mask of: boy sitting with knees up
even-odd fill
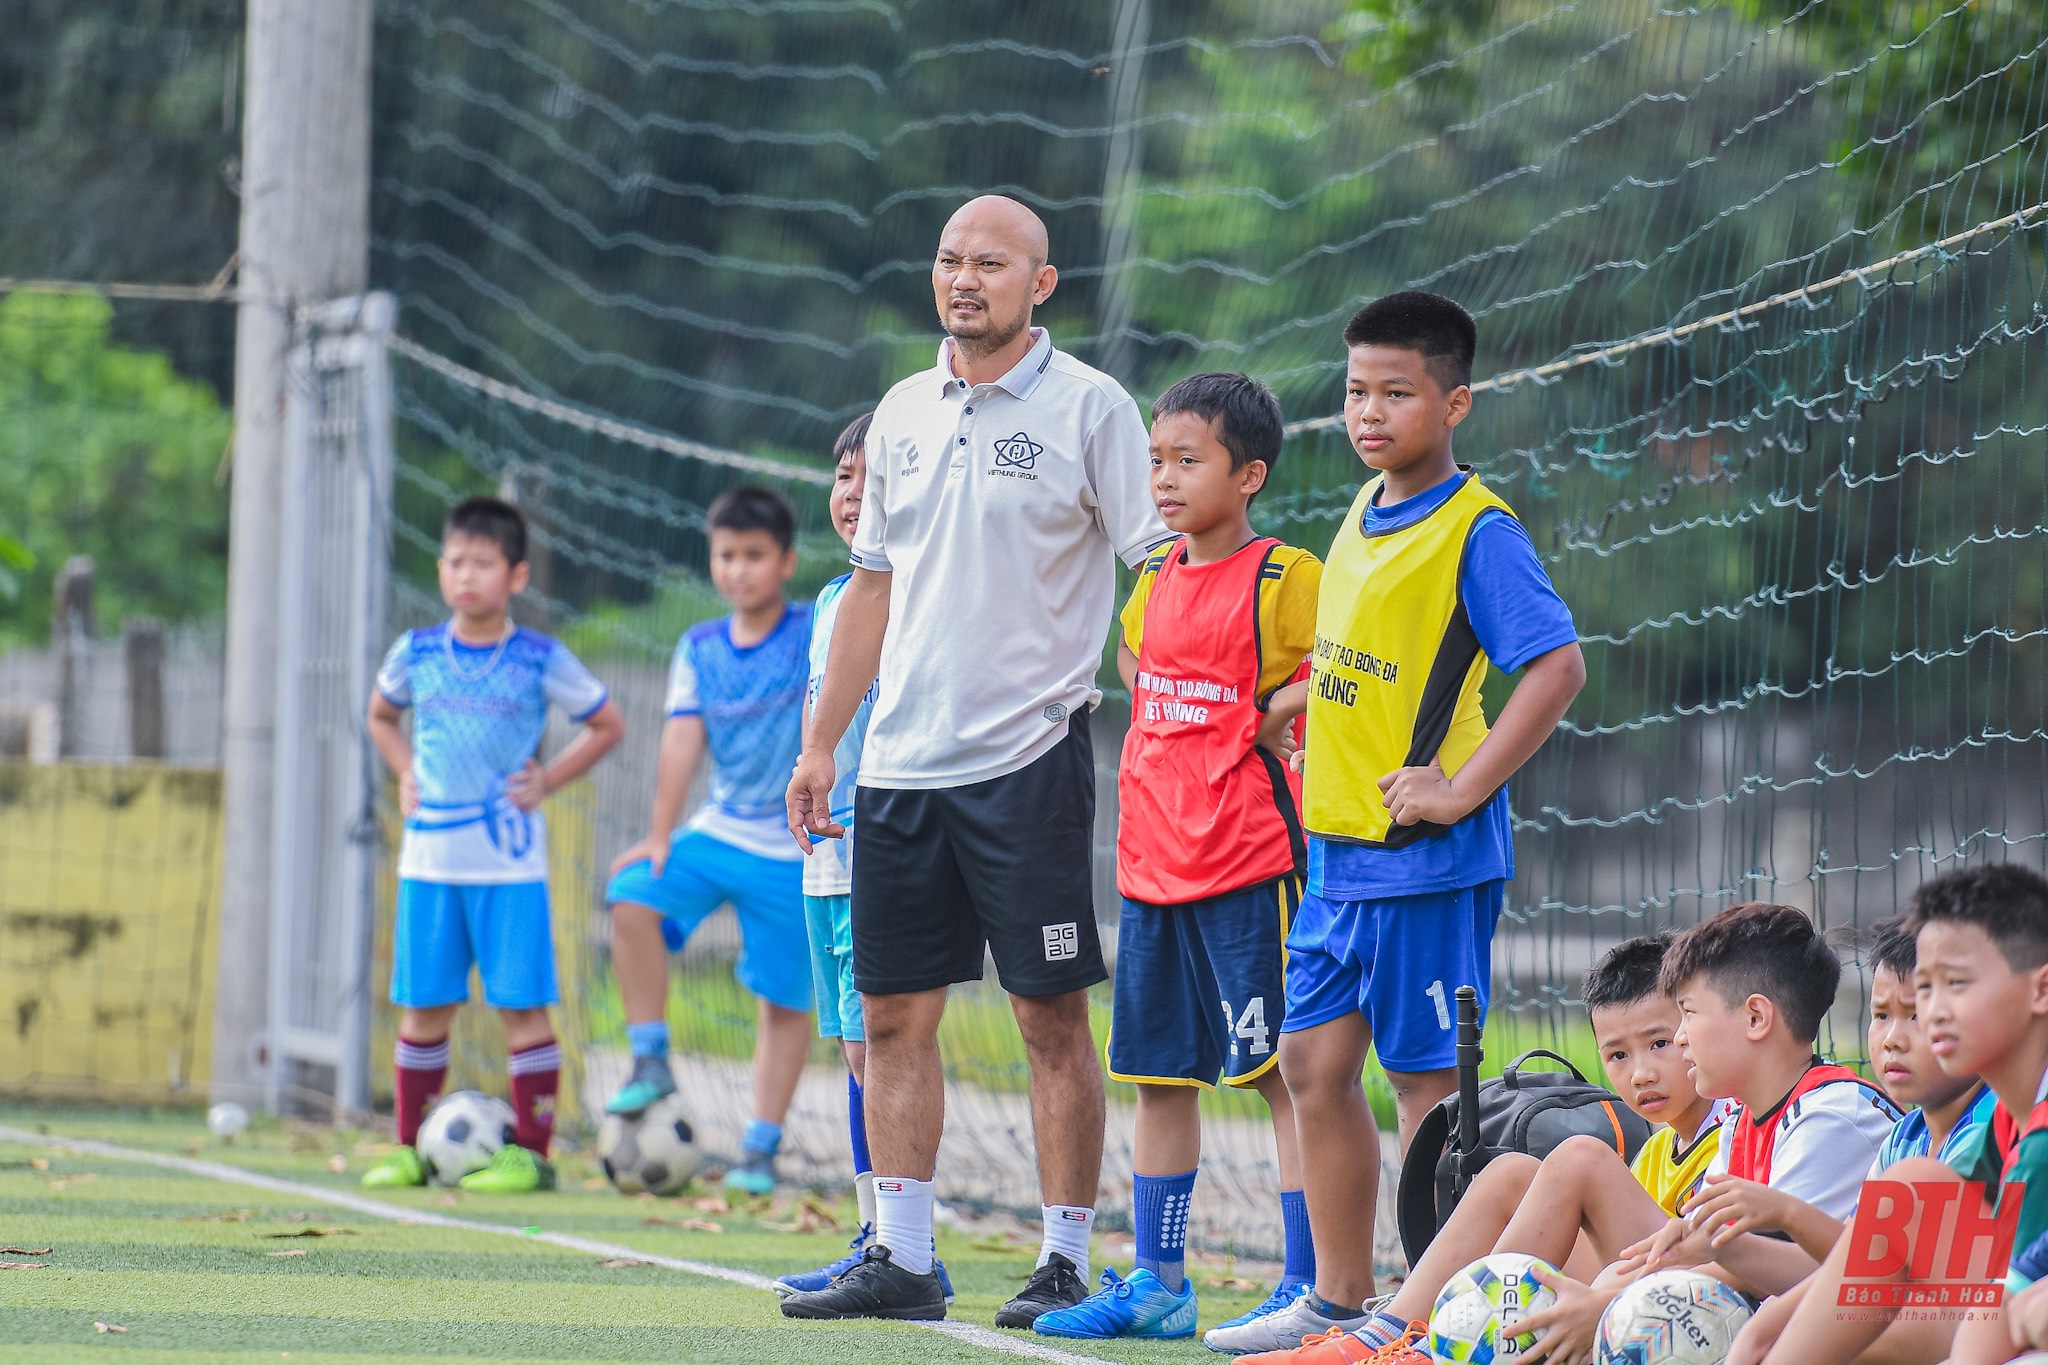
[[[1809,1203],[1835,1218],[1849,1215],[1862,1179],[1899,1114],[1882,1090],[1814,1054],[1813,1043],[1839,983],[1840,962],[1804,914],[1788,906],[1752,903],[1732,907],[1673,939],[1659,967],[1658,989],[1675,1003],[1679,1024],[1672,1037],[1702,1097],[1732,1100],[1706,1180],[1721,1172]],[[1582,1237],[1599,1263],[1614,1262],[1593,1288],[1568,1277],[1538,1273],[1558,1293],[1560,1303],[1523,1321],[1540,1339],[1524,1361],[1569,1360],[1591,1345],[1593,1325],[1613,1288],[1645,1270],[1715,1263],[1721,1277],[1755,1296],[1781,1292],[1811,1272],[1817,1260],[1798,1246],[1762,1234],[1739,1198],[1706,1182],[1674,1214],[1632,1178],[1611,1146],[1583,1136],[1566,1141],[1547,1157],[1494,1246],[1566,1265]],[[1353,1339],[1372,1347],[1419,1332],[1419,1324],[1381,1314]],[[1427,1358],[1413,1351],[1387,1365],[1417,1365]],[[1329,1355],[1332,1362],[1365,1357]]]

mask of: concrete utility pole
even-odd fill
[[[372,0],[248,0],[241,213],[224,743],[224,862],[212,1068],[215,1094],[245,1100],[262,1093],[264,1032],[267,1023],[280,517],[287,356],[296,308],[361,293],[367,288],[372,20]]]
[[[1116,0],[1113,13],[1109,105],[1110,134],[1106,152],[1101,222],[1103,281],[1098,297],[1098,333],[1103,338],[1095,359],[1100,369],[1128,382],[1135,349],[1125,332],[1134,318],[1134,279],[1127,266],[1137,255],[1139,190],[1142,170],[1142,136],[1135,123],[1143,111],[1145,51],[1151,37],[1151,0]]]

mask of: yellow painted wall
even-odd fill
[[[0,1093],[140,1100],[199,1099],[208,1077],[218,916],[221,782],[219,772],[148,764],[39,766],[0,760]]]

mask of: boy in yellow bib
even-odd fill
[[[1452,433],[1469,412],[1476,326],[1457,303],[1432,293],[1403,292],[1374,301],[1348,322],[1345,427],[1359,456],[1374,473],[1338,528],[1322,578],[1304,750],[1304,822],[1308,835],[1308,889],[1290,932],[1280,1067],[1296,1103],[1304,1182],[1316,1253],[1317,1285],[1290,1309],[1261,1320],[1267,1330],[1209,1344],[1232,1351],[1278,1351],[1290,1365],[1341,1365],[1381,1345],[1363,1306],[1374,1291],[1372,1248],[1380,1140],[1359,1077],[1375,1046],[1394,1090],[1404,1149],[1424,1113],[1455,1088],[1452,1005],[1458,986],[1476,986],[1483,1008],[1489,991],[1491,938],[1513,862],[1506,784],[1560,721],[1586,676],[1574,626],[1513,512],[1453,457]],[[1488,664],[1523,674],[1490,731],[1479,700]]]

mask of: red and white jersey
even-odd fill
[[[1719,1150],[1710,1171],[1726,1172],[1791,1195],[1842,1221],[1852,1214],[1864,1177],[1901,1113],[1884,1091],[1845,1067],[1816,1060],[1784,1098],[1767,1111],[1752,1111],[1738,1104],[1723,1122]]]

